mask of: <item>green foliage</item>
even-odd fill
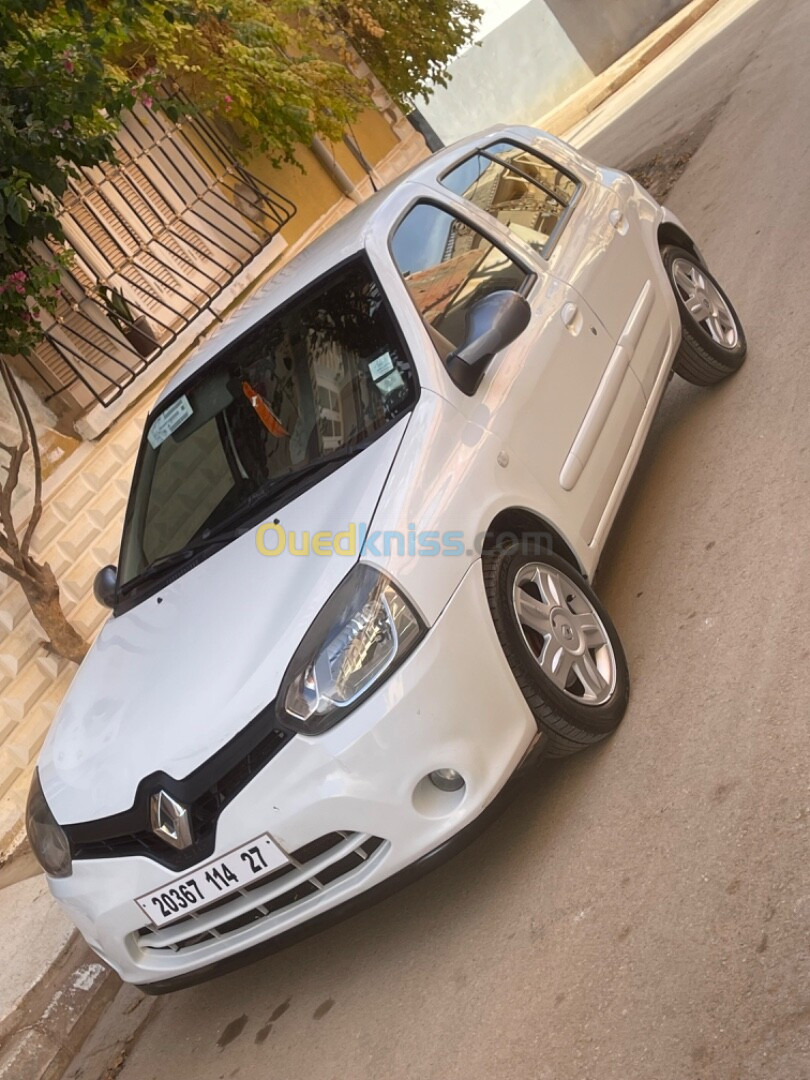
[[[353,42],[357,50],[399,104],[405,106],[409,100],[421,96],[427,100],[434,86],[447,86],[447,65],[459,50],[469,44],[482,14],[481,9],[471,0],[351,0],[331,2],[326,0],[324,6]]]
[[[264,151],[276,162],[294,159],[296,145],[308,144],[315,134],[337,139],[367,100],[367,91],[347,68],[335,50],[346,45],[333,23],[317,11],[290,0],[188,0],[181,4],[143,4],[133,18],[130,29],[107,59],[123,72],[138,76],[159,72],[177,81],[199,110],[220,115],[243,137],[244,147]]]
[[[62,240],[57,214],[59,198],[79,169],[112,158],[112,140],[121,112],[138,100],[147,108],[162,106],[176,120],[181,106],[161,93],[168,80],[179,84],[196,108],[227,121],[247,149],[260,149],[276,162],[293,160],[296,148],[318,134],[336,140],[369,100],[369,88],[351,72],[347,38],[400,102],[445,83],[447,62],[470,39],[480,11],[466,0],[247,0],[0,0],[0,354],[28,353],[38,341],[36,317],[42,309],[54,311],[57,269],[40,265],[31,255],[31,241]]]
[[[106,29],[89,19],[88,13],[76,3],[50,5],[46,0],[5,0],[0,15],[0,354],[28,353],[40,336],[36,320],[42,309],[54,311],[55,301],[53,290],[58,281],[58,261],[45,267],[31,253],[31,242],[62,238],[56,215],[58,198],[63,194],[70,176],[78,175],[78,166],[95,164],[111,155],[111,137],[116,128],[115,118],[131,96],[129,85],[118,71],[106,67],[102,58],[110,40],[121,31]]]

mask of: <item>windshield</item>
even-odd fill
[[[128,584],[159,560],[165,562],[229,524],[250,501],[272,502],[274,488],[294,497],[296,472],[311,481],[321,461],[326,469],[394,421],[413,405],[416,389],[412,368],[403,351],[380,290],[366,262],[358,260],[337,270],[295,302],[265,318],[191,378],[150,416],[131,494],[122,544],[119,584]]]

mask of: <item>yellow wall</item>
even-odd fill
[[[297,153],[297,159],[301,166],[285,165],[275,168],[265,156],[259,156],[248,163],[248,170],[281,194],[292,201],[297,213],[281,233],[290,245],[301,237],[312,225],[345,196],[308,148],[302,146]],[[384,115],[373,109],[362,112],[352,127],[352,134],[369,163],[375,164],[383,159],[399,142]],[[354,183],[359,183],[365,175],[363,168],[343,142],[326,145],[338,163]]]

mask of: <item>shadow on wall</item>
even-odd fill
[[[583,59],[596,75],[601,72],[682,8],[689,0],[613,0],[607,3],[603,0],[544,0]]]
[[[479,45],[469,48],[454,60],[450,69],[452,78],[447,88],[438,88],[428,102],[420,107],[422,114],[443,141],[449,143],[496,123],[505,122],[531,122],[586,83],[593,76],[591,71],[543,0],[530,0],[522,8],[484,37]]]

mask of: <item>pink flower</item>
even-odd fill
[[[143,94],[141,98],[142,104],[148,109],[152,109],[153,105],[153,98],[147,94]]]

